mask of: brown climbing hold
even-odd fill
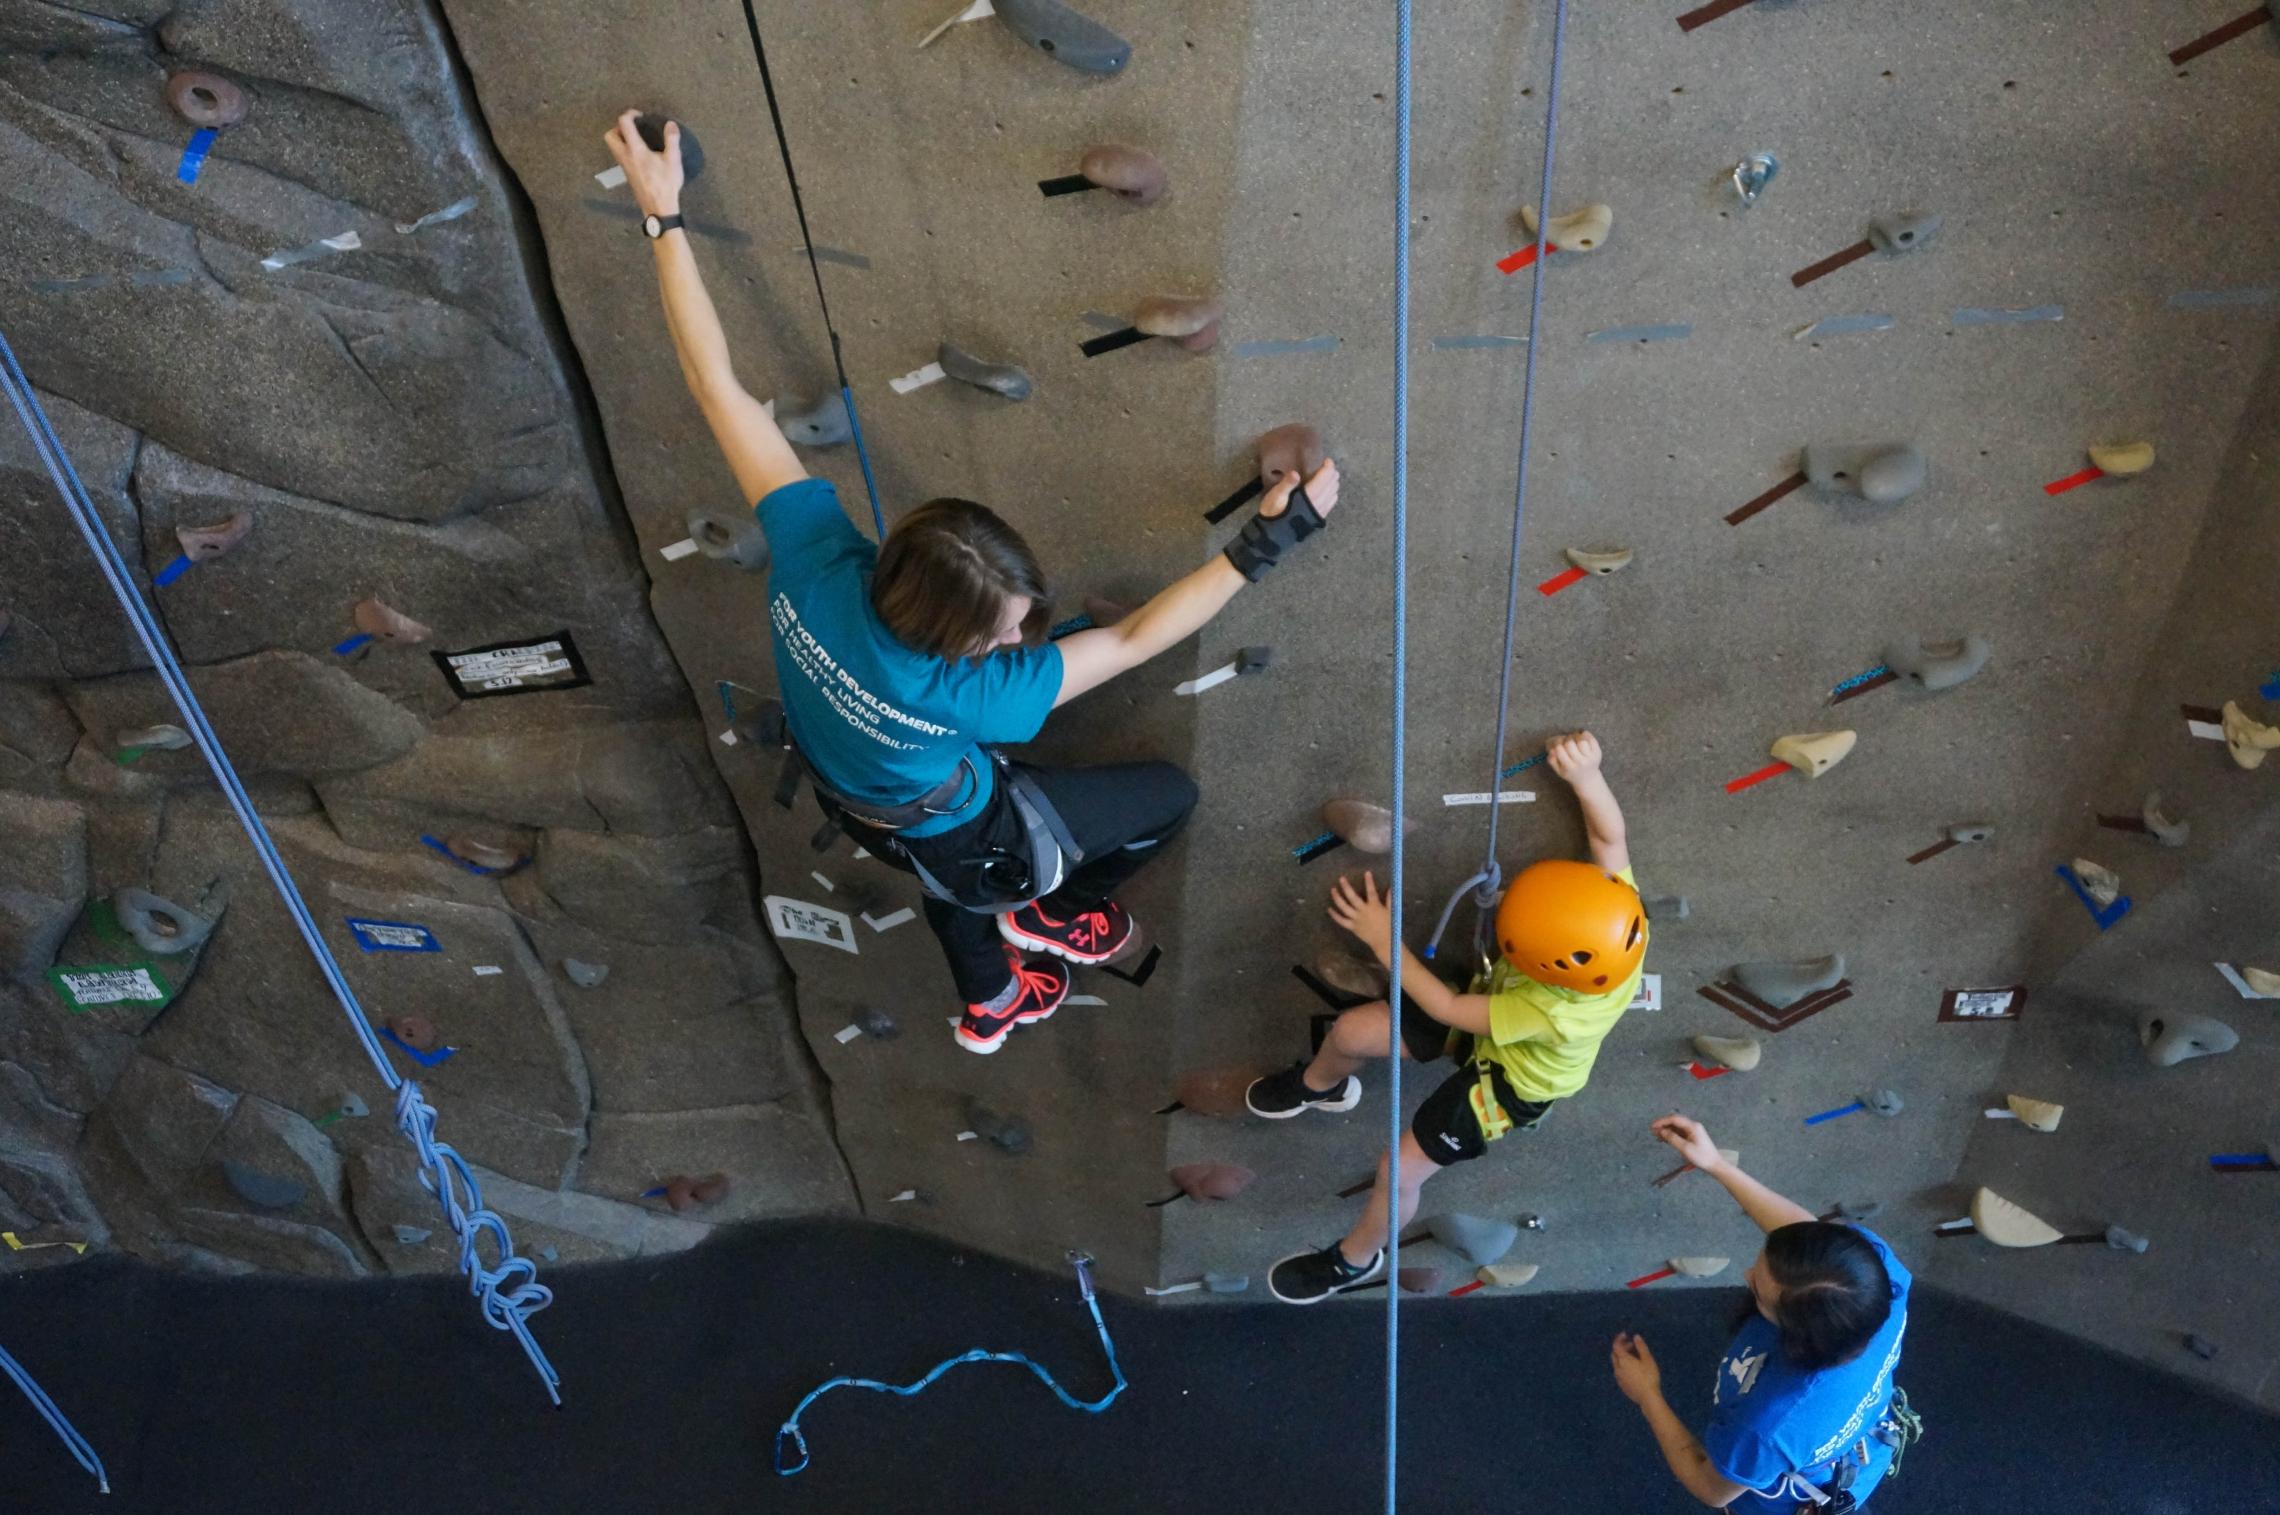
[[[253,518],[251,511],[240,511],[218,525],[205,527],[177,527],[176,534],[186,556],[195,561],[203,561],[223,555],[240,543],[251,529]]]
[[[1563,215],[1553,215],[1548,224],[1546,240],[1552,251],[1585,253],[1594,250],[1610,235],[1612,217],[1611,207],[1604,204],[1590,204]],[[1532,239],[1537,232],[1535,207],[1523,205],[1520,211],[1521,224]]]
[[[1207,297],[1159,296],[1144,299],[1133,317],[1134,328],[1149,336],[1174,339],[1191,352],[1205,352],[1215,346],[1218,339],[1218,325],[1224,314],[1224,306],[1219,300]]]
[[[237,84],[219,75],[201,70],[181,69],[169,75],[165,87],[167,102],[175,112],[194,127],[216,129],[232,126],[244,118],[247,108],[246,96]]]
[[[2125,477],[2144,472],[2153,465],[2156,450],[2150,442],[2140,441],[2110,446],[2091,446],[2088,450],[2091,464],[2109,477]]]
[[[731,1181],[725,1173],[716,1172],[699,1179],[684,1175],[673,1175],[664,1181],[665,1198],[670,1208],[677,1213],[715,1203],[730,1191]]]
[[[1130,203],[1144,207],[1153,205],[1163,198],[1168,189],[1168,174],[1159,159],[1143,149],[1119,144],[1098,144],[1087,149],[1080,162],[1080,174],[1095,185],[1109,190]]]
[[[1292,422],[1261,435],[1258,442],[1259,478],[1270,488],[1278,484],[1286,474],[1295,472],[1302,481],[1311,477],[1321,467],[1326,455],[1321,433],[1312,426]]]
[[[1857,739],[1856,731],[1846,730],[1786,735],[1771,744],[1770,755],[1810,778],[1817,778],[1840,762],[1852,751]]]
[[[1336,799],[1324,805],[1322,812],[1323,823],[1345,842],[1362,852],[1374,854],[1388,854],[1392,846],[1392,813],[1384,807],[1356,799]],[[1405,819],[1403,830],[1405,835],[1415,832],[1417,822]]]
[[[1251,1068],[1197,1070],[1183,1074],[1175,1084],[1175,1101],[1187,1111],[1209,1117],[1232,1117],[1245,1113],[1247,1088],[1261,1076],[1258,1070]]]
[[[2280,728],[2260,723],[2247,716],[2236,701],[2227,701],[2222,710],[2222,725],[2228,750],[2239,767],[2252,770],[2261,766],[2270,750],[2280,746]]]
[[[1226,1162],[1206,1162],[1178,1166],[1169,1171],[1169,1176],[1186,1196],[1195,1201],[1223,1201],[1235,1198],[1256,1179],[1256,1174],[1247,1168]]]
[[[412,1013],[389,1018],[384,1022],[385,1028],[407,1047],[420,1052],[434,1051],[441,1044],[439,1032],[433,1022],[423,1014]]]
[[[352,613],[353,621],[359,631],[379,640],[405,644],[414,644],[428,640],[433,635],[430,628],[391,608],[376,598],[368,598],[356,603]]]
[[[1402,1291],[1419,1294],[1441,1293],[1446,1280],[1443,1269],[1428,1267],[1405,1267],[1397,1270],[1397,1282]]]
[[[1373,960],[1336,948],[1329,948],[1318,954],[1314,964],[1315,975],[1332,988],[1366,999],[1382,998],[1388,987],[1387,970]]]

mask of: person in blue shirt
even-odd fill
[[[768,541],[770,638],[788,729],[825,811],[876,856],[917,876],[927,892],[925,910],[966,1006],[954,1035],[966,1050],[994,1054],[1012,1028],[1052,1016],[1070,989],[1068,962],[1102,964],[1131,944],[1136,925],[1112,895],[1178,831],[1198,800],[1192,779],[1163,761],[1051,770],[1010,761],[995,748],[1035,738],[1050,712],[1188,638],[1324,523],[1338,496],[1335,464],[1275,481],[1234,543],[1115,623],[1040,641],[1051,611],[1045,574],[1019,533],[982,504],[937,498],[905,514],[876,546],[851,524],[829,481],[810,478],[771,413],[740,384],[678,213],[683,173],[678,125],[665,125],[661,151],[647,147],[630,110],[604,138],[645,217],[670,331],[685,379]]]
[[[1675,1478],[1707,1506],[1755,1515],[1785,1515],[1818,1510],[1830,1515],[1861,1508],[1915,1433],[1916,1421],[1893,1381],[1905,1332],[1910,1275],[1881,1238],[1858,1226],[1826,1222],[1764,1186],[1724,1158],[1701,1123],[1675,1113],[1653,1122],[1654,1133],[1693,1166],[1717,1179],[1766,1234],[1764,1249],[1745,1272],[1750,1304],[1716,1371],[1709,1425],[1698,1442],[1661,1395],[1660,1370],[1644,1339],[1627,1332],[1615,1337],[1611,1361],[1618,1388],[1641,1409]]]

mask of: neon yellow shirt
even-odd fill
[[[1476,1039],[1472,1058],[1478,1065],[1495,1064],[1503,1070],[1515,1094],[1525,1100],[1542,1101],[1572,1096],[1586,1085],[1601,1044],[1637,994],[1644,971],[1644,944],[1639,968],[1613,990],[1595,994],[1542,984],[1499,958],[1487,978],[1490,1034]],[[1632,869],[1626,868],[1615,876],[1636,888]]]

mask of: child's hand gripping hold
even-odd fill
[[[1382,964],[1391,967],[1394,955],[1390,904],[1377,892],[1372,871],[1365,871],[1358,889],[1350,878],[1341,877],[1333,887],[1328,913],[1335,924],[1352,934],[1371,950]]]

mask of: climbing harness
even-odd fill
[[[886,532],[877,486],[843,357],[841,338],[832,320],[824,284],[773,81],[752,0],[743,0],[743,9],[799,227],[803,250],[809,263],[831,351],[840,396],[846,410],[871,509],[876,535],[883,540]]]
[[[939,1363],[919,1380],[905,1385],[893,1385],[870,1379],[843,1376],[830,1379],[807,1393],[777,1432],[774,1453],[778,1475],[791,1476],[807,1468],[810,1458],[806,1440],[799,1428],[800,1418],[817,1399],[835,1388],[854,1387],[906,1397],[918,1394],[957,1365],[980,1362],[1004,1362],[1025,1366],[1069,1408],[1091,1414],[1102,1413],[1120,1396],[1127,1386],[1096,1297],[1089,1254],[1072,1250],[1066,1255],[1075,1272],[1083,1300],[1091,1316],[1115,1382],[1110,1391],[1096,1400],[1080,1401],[1061,1386],[1045,1368],[1020,1352],[996,1352],[978,1348]],[[798,1462],[786,1466],[785,1443],[788,1438],[797,1450]]]
[[[1784,1475],[1783,1497],[1800,1497],[1805,1501],[1796,1507],[1797,1515],[1849,1515],[1858,1505],[1850,1489],[1871,1460],[1866,1436],[1835,1460],[1828,1482],[1820,1486],[1796,1471]],[[1910,1406],[1905,1390],[1895,1385],[1891,1402],[1869,1434],[1894,1450],[1886,1475],[1887,1479],[1899,1475],[1906,1450],[1924,1435],[1922,1419]]]
[[[182,666],[97,511],[4,335],[0,335],[0,385],[148,658],[211,769],[225,798],[380,1078],[396,1095],[397,1128],[418,1148],[422,1183],[442,1206],[459,1241],[459,1264],[487,1324],[513,1335],[540,1376],[551,1399],[559,1405],[559,1377],[531,1334],[527,1319],[552,1302],[552,1291],[536,1282],[536,1264],[517,1255],[507,1225],[482,1205],[480,1188],[455,1150],[435,1139],[436,1110],[423,1099],[417,1082],[400,1077],[389,1061],[371,1021],[358,1002],[186,678]],[[485,1267],[478,1255],[477,1240],[487,1235],[496,1247],[497,1263]]]

